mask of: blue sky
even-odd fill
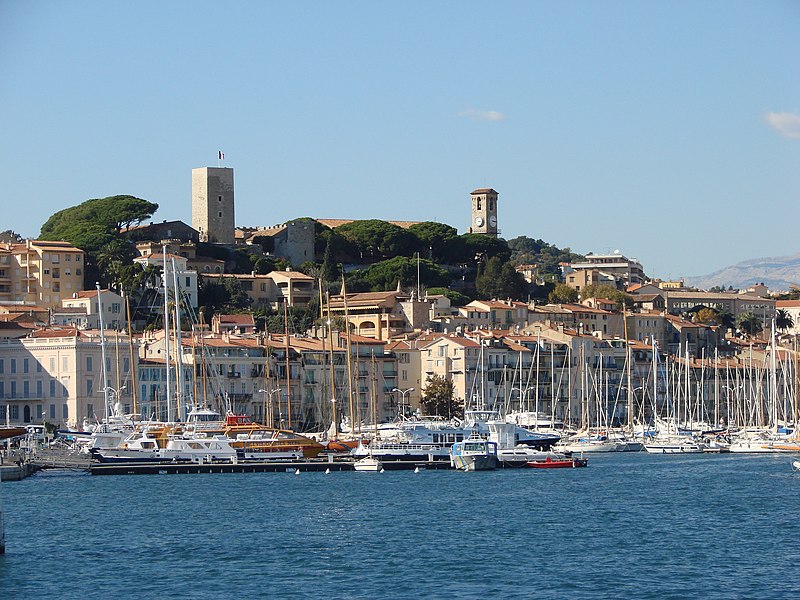
[[[744,259],[800,253],[800,1],[650,2],[626,1],[506,2],[359,2],[51,1],[3,0],[0,4],[0,113],[3,228],[34,237],[51,213],[91,198],[128,193],[160,204],[155,220],[190,220],[191,168],[216,165],[218,149],[235,170],[237,225],[271,225],[297,217],[443,221],[463,231],[469,226],[469,191],[491,186],[499,191],[499,223],[504,238],[527,235],[581,252],[621,251],[642,261],[648,274],[664,278],[703,274]]]

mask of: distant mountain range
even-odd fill
[[[746,289],[757,283],[763,283],[772,291],[789,291],[791,285],[800,285],[800,253],[789,256],[752,259],[727,267],[704,276],[691,277],[685,278],[686,285],[703,289],[707,289],[717,286],[726,287],[731,286],[735,289]]]

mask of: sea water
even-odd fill
[[[790,456],[657,456],[642,454],[591,456],[588,468],[548,470],[514,469],[472,473],[441,471],[366,473],[292,473],[101,476],[51,471],[3,487],[8,554],[0,558],[0,598],[495,598],[800,598],[800,528],[800,474],[793,474]]]

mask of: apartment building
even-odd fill
[[[182,256],[174,254],[153,253],[134,258],[133,261],[143,267],[148,266],[158,267],[162,269],[162,275],[159,290],[167,289],[174,290],[176,280],[181,295],[193,309],[198,307],[198,273],[194,270],[188,268],[188,259]],[[166,266],[167,278],[163,276],[165,262]]]
[[[251,309],[268,307],[274,309],[280,308],[285,304],[290,307],[299,306],[306,306],[314,296],[314,278],[297,271],[286,270],[288,271],[273,271],[267,274],[250,274],[202,275],[205,281],[220,281],[223,277],[237,280],[251,301]]]
[[[583,285],[608,281],[612,278],[621,290],[631,285],[644,283],[646,279],[642,264],[635,258],[630,259],[616,251],[612,254],[598,254],[590,253],[585,256],[583,260],[570,263],[564,270],[565,281],[573,272],[588,271],[594,271],[598,273],[587,278],[583,281]]]
[[[24,243],[0,245],[0,303],[13,303],[38,306],[47,309],[60,307],[62,299],[71,297],[73,293],[83,290],[84,272],[84,252],[68,243],[56,241],[29,240]]]
[[[70,298],[62,300],[62,307],[51,311],[51,324],[64,327],[76,327],[82,329],[100,329],[101,313],[102,306],[103,326],[111,330],[121,330],[126,327],[127,322],[124,298],[112,291],[107,290],[89,290],[74,293]]]

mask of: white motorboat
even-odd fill
[[[644,444],[646,452],[654,454],[675,454],[698,453],[704,452],[704,445],[694,439],[690,436],[674,436],[662,437],[658,436]]]
[[[359,460],[354,463],[354,468],[356,471],[367,472],[379,472],[383,470],[383,466],[382,462],[378,459],[371,456],[367,456]]]
[[[148,431],[136,432],[127,438],[118,448],[110,449],[90,449],[93,456],[101,462],[108,463],[180,461],[197,462],[237,462],[237,451],[232,447],[228,438],[223,436],[215,436],[207,437],[201,434],[189,437],[177,436],[168,436],[165,448],[160,447],[154,434]]]

